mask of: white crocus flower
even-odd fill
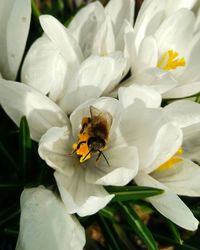
[[[65,249],[72,250],[82,250],[86,242],[84,228],[80,225],[76,217],[68,214],[64,205],[55,194],[51,191],[47,189],[42,186],[40,186],[36,188],[25,189],[22,193],[21,198],[21,210],[20,227],[17,245],[15,250],[46,250],[44,249],[53,250],[61,250]]]
[[[151,87],[161,94],[163,98],[179,98],[192,95],[198,93],[200,90],[200,86],[199,63],[197,55],[200,47],[200,32],[195,33],[195,17],[193,12],[183,7],[191,8],[194,5],[195,1],[184,1],[187,6],[179,5],[177,0],[177,8],[176,8],[168,14],[168,6],[171,1],[160,1],[156,6],[157,1],[145,1],[144,7],[142,7],[139,14],[133,29],[125,34],[126,45],[125,48],[125,53],[128,58],[131,69],[132,77],[125,82],[125,86],[129,86],[133,84],[147,85]]]
[[[42,93],[48,96],[68,113],[72,112],[78,105],[90,98],[95,98],[107,93],[117,85],[124,75],[126,68],[126,60],[121,51],[114,51],[106,56],[98,55],[99,54],[92,55],[85,60],[80,47],[69,31],[59,21],[53,17],[48,15],[44,15],[40,17],[41,25],[44,31],[44,35],[33,44],[26,57],[22,69],[22,82],[26,83],[37,89]]]
[[[200,108],[199,104],[188,101],[178,101],[168,105],[162,109],[159,105],[160,98],[148,93],[145,94],[143,89],[133,86],[132,87],[132,92],[125,88],[121,88],[119,91],[120,100],[126,107],[139,100],[144,102],[148,106],[152,107],[156,110],[162,113],[163,119],[167,120],[169,124],[162,127],[157,131],[157,137],[155,141],[149,140],[151,135],[145,134],[145,127],[143,133],[143,139],[141,139],[151,153],[150,156],[145,153],[143,148],[139,148],[139,159],[143,159],[140,162],[138,174],[134,179],[137,184],[143,186],[151,186],[165,190],[164,194],[153,197],[147,199],[158,211],[178,225],[189,230],[196,230],[198,226],[198,222],[189,209],[181,200],[177,195],[182,195],[196,197],[200,197],[200,184],[199,180],[200,176],[200,167],[191,160],[199,161],[199,144]],[[155,124],[158,121],[154,120]]]
[[[107,97],[97,99],[93,99],[81,105],[73,111],[70,117],[70,121],[64,112],[53,102],[49,98],[26,85],[21,83],[11,82],[0,79],[0,101],[4,109],[14,122],[19,126],[20,120],[24,114],[27,118],[30,129],[31,137],[39,142],[39,153],[49,166],[55,169],[55,176],[62,199],[69,213],[77,213],[82,216],[93,214],[106,205],[113,197],[102,186],[107,185],[123,186],[130,182],[133,177],[137,174],[138,166],[138,157],[136,147],[128,142],[131,137],[132,129],[128,125],[126,120],[131,118],[122,111],[122,107],[118,100]],[[107,130],[100,128],[100,133],[105,134],[104,144],[102,155],[98,157],[99,149],[97,148],[97,154],[89,152],[89,138],[93,136],[90,132],[82,133],[80,128],[84,126],[83,120],[91,116],[91,107],[98,109],[100,113],[106,113],[105,117],[109,118],[108,126]],[[103,119],[104,115],[97,116],[97,121]],[[78,154],[83,156],[79,159]],[[127,131],[123,128],[130,128]],[[81,138],[86,135],[86,139]],[[133,121],[136,118],[132,117]],[[74,152],[70,157],[73,150]]]
[[[8,1],[0,1],[0,73],[3,78],[12,80],[16,79],[17,74],[21,61],[24,51],[29,30],[31,14],[31,0],[12,0]]]

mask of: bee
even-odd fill
[[[103,152],[107,147],[108,137],[109,139],[109,133],[112,123],[112,117],[110,113],[108,112],[103,112],[93,106],[90,106],[90,117],[84,117],[82,120],[82,127],[79,134],[79,138],[77,143],[73,144],[74,153],[81,156],[80,158],[80,162],[83,162],[90,158],[91,158],[92,154],[97,153],[99,153],[98,154],[96,161],[97,162],[102,154],[107,163],[109,165],[108,161],[105,156]]]

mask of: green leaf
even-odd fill
[[[171,221],[167,219],[165,219],[168,226],[173,235],[176,242],[182,245],[183,244],[183,240],[181,238],[180,234],[176,225]]]
[[[12,205],[13,206],[7,208],[2,211],[0,211],[0,226],[1,226],[14,218],[20,214],[20,210],[17,204],[16,204]]]
[[[126,186],[122,187],[106,187],[106,189],[109,193],[114,194],[115,194],[115,196],[112,200],[112,202],[121,201],[130,201],[134,200],[143,199],[152,196],[158,195],[163,193],[164,192],[163,190],[149,187],[133,186]]]
[[[149,250],[156,250],[158,249],[156,245],[156,243],[151,233],[147,227],[139,217],[136,213],[130,206],[129,204],[124,204],[120,202],[119,204],[122,211],[127,221],[131,227],[137,234],[144,243],[145,243]]]
[[[111,249],[115,250],[119,250],[124,249],[121,242],[115,232],[111,223],[111,222],[106,221],[106,219],[104,219],[104,217],[99,214],[99,222],[102,229],[104,233],[105,238],[107,239],[107,243],[111,246]]]
[[[170,244],[176,247],[175,249],[178,250],[199,250],[199,248],[194,247],[187,244],[180,244],[176,241],[172,239],[162,235],[155,233],[153,233],[154,237],[161,242]]]
[[[113,209],[110,208],[110,207],[106,207],[102,209],[99,211],[99,214],[113,222],[116,222],[117,220],[117,218],[113,210]]]
[[[22,180],[24,181],[26,177],[27,167],[27,166],[30,161],[30,156],[32,144],[31,141],[29,128],[28,123],[26,119],[26,117],[22,117],[21,122],[20,120],[19,135],[19,140],[20,158],[20,167],[21,165],[20,171]]]

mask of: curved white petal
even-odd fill
[[[163,112],[166,117],[169,121],[175,122],[178,126],[182,128],[190,126],[200,122],[200,104],[187,100],[179,100],[181,101],[176,101],[164,107]]]
[[[173,191],[172,191],[158,181],[146,174],[142,173],[135,178],[135,183],[136,181],[137,185],[144,186],[148,186],[162,189],[165,191],[163,194],[159,195],[149,198],[145,199],[148,201],[163,215],[181,227],[185,228],[185,229],[193,231],[197,229],[198,225],[198,220],[195,218],[190,210]]]
[[[115,87],[123,76],[126,66],[126,60],[123,56],[121,52],[116,52],[104,57],[96,55],[93,55],[86,59],[81,65],[79,69],[67,88],[66,93],[60,101],[59,104],[65,112],[70,113],[78,106],[89,99],[98,97],[104,93],[107,93]]]
[[[162,97],[166,99],[171,98],[183,98],[189,96],[191,96],[200,92],[200,80],[197,82],[188,82],[187,84],[183,84],[171,89],[163,94]]]
[[[0,31],[1,29],[0,38],[0,55],[1,53],[0,62],[0,70],[4,78],[11,80],[14,80],[16,77],[24,51],[27,38],[29,30],[31,14],[31,0],[12,0],[8,1],[0,1]]]
[[[79,46],[73,37],[69,30],[66,29],[57,19],[52,16],[48,15],[43,15],[41,16],[40,17],[40,23],[45,33],[54,44],[60,51],[61,54],[64,58],[66,62],[70,62],[70,67],[75,68],[77,68],[83,59],[82,53],[80,48]]]
[[[149,36],[150,37],[145,37],[141,42],[138,52],[138,60],[137,65],[138,71],[142,71],[148,68],[152,68],[157,66],[158,58],[158,50],[157,46],[156,41],[153,37]]]
[[[67,66],[63,58],[57,49],[51,41],[45,36],[37,39],[31,47],[26,56],[23,64],[21,76],[21,81],[35,88],[46,95],[50,92],[51,97],[50,98],[56,100],[62,92],[64,83],[65,76],[67,72]],[[52,91],[52,87],[56,85],[56,90]],[[52,94],[53,92],[54,98],[52,98]]]
[[[54,173],[58,187],[62,200],[64,203],[69,214],[70,213],[76,213],[81,216],[85,216],[93,214],[97,212],[104,207],[105,207],[114,196],[115,195],[109,195],[103,187],[99,185],[90,184],[86,182],[85,177],[85,169],[79,166],[79,169],[76,169],[75,173],[72,177],[68,177],[57,172]]]
[[[119,88],[118,94],[119,100],[125,108],[132,104],[139,99],[143,101],[148,108],[159,108],[161,103],[161,95],[157,92],[151,88],[147,86],[139,85],[136,84],[128,87],[123,87]]]
[[[121,116],[120,122],[113,135],[114,136],[110,138],[114,140],[115,145],[134,146],[138,148],[140,169],[144,169],[149,167],[154,160],[156,155],[155,146],[158,133],[159,129],[167,123],[162,114],[160,109],[151,109],[146,107],[142,101],[139,100],[132,105],[127,108],[123,110],[123,114]]]
[[[188,45],[192,37],[193,29],[195,20],[194,18],[194,14],[190,11],[186,9],[180,9],[165,19],[158,29],[155,34],[155,38],[156,38],[159,50],[161,56],[165,53],[170,49],[176,51],[180,53],[180,56],[184,56],[185,52],[188,48]],[[175,36],[174,34],[175,31]]]
[[[109,166],[102,156],[97,163],[95,160],[88,162],[87,170],[86,175],[86,181],[90,183],[105,185],[123,186],[129,183],[136,175],[138,171],[138,160],[137,149],[134,147],[122,146],[116,147],[110,142],[107,150],[103,151],[104,154],[109,164]]]
[[[22,116],[26,116],[29,125],[31,136],[34,140],[38,141],[43,134],[50,128],[54,126],[65,126],[69,124],[68,118],[64,112],[53,102],[47,97],[38,92],[32,88],[22,83],[21,83],[0,79],[0,102],[2,106],[11,119],[15,122],[18,127]]]
[[[152,155],[154,155],[154,159],[151,163],[146,170],[149,173],[156,169],[157,168],[168,160],[175,155],[179,148],[181,147],[183,138],[182,132],[180,128],[171,123],[166,123],[168,124],[163,125],[159,130],[155,140],[152,146],[153,147],[153,151]]]
[[[155,171],[153,175],[152,176],[171,189],[176,193],[179,195],[192,196],[196,197],[200,196],[200,181],[199,183],[200,175],[200,167],[191,161],[186,159],[181,159],[183,160],[177,163],[171,168],[166,170],[160,171]]]
[[[104,9],[100,2],[96,2],[89,4],[85,7],[80,10],[75,16],[70,23],[68,27],[72,34],[73,35],[80,46],[82,50],[85,57],[89,56],[90,55],[92,51],[93,41],[96,33],[101,25],[105,19],[106,15],[105,14]]]
[[[119,101],[113,98],[107,97],[103,97],[96,99],[92,99],[84,103],[77,108],[73,111],[70,117],[71,125],[72,123],[72,131],[74,138],[76,138],[80,131],[81,127],[81,122],[84,116],[85,117],[89,117],[91,116],[90,111],[90,106],[94,106],[95,107],[103,112],[108,112],[111,114],[113,121],[112,120],[112,125],[110,131],[110,137],[115,130],[119,123],[120,118],[122,110],[122,107]]]
[[[191,9],[192,9],[195,4],[198,1],[196,0],[189,0],[191,1],[185,0],[177,0],[175,1],[171,0],[167,0],[167,4],[165,9],[166,15],[170,15],[172,12],[176,12],[178,10],[182,8]]]
[[[46,161],[47,164],[51,167],[59,172],[68,176],[72,176],[74,172],[74,168],[76,168],[79,161],[69,154],[72,152],[72,145],[74,142],[72,138],[71,137],[71,129],[67,127],[57,128],[59,127],[53,127],[48,130],[41,138],[39,142],[39,146],[38,151],[41,158]]]
[[[125,0],[127,1],[121,0],[113,0],[109,1],[105,8],[105,10],[106,14],[110,16],[114,27],[115,34],[119,34],[118,33],[122,25],[124,20],[126,19],[130,22],[129,23],[133,25],[134,14],[135,2],[134,0]]]
[[[105,20],[104,21],[99,28],[94,38],[94,39],[92,47],[92,52],[93,54],[106,55],[114,51],[115,49],[115,37],[112,25],[111,20],[109,16],[106,16]]]
[[[124,51],[125,45],[125,34],[130,33],[128,32],[133,32],[133,26],[125,19],[122,26],[121,27],[121,28],[118,33],[116,37],[116,42],[115,40],[116,46],[116,50]]]
[[[148,1],[144,1],[141,7],[136,20],[134,28],[136,35],[136,40],[135,42],[137,50],[143,38],[147,35],[153,35],[159,26],[163,18],[166,1],[154,0],[146,0]]]
[[[200,127],[200,123],[197,123],[188,127],[183,128],[183,135],[184,139],[183,144],[184,157],[189,159],[195,162],[200,163]]]
[[[84,228],[80,224],[76,218],[76,217],[68,214],[64,205],[50,190],[46,189],[42,186],[36,188],[26,189],[22,192],[21,199],[21,207],[20,230],[16,250],[33,250],[37,249],[60,250],[66,249],[71,250],[77,249],[78,250],[82,250],[86,242]]]

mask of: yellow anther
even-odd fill
[[[181,146],[173,157],[172,157],[167,161],[161,165],[155,170],[158,171],[162,171],[170,169],[173,167],[174,167],[175,164],[182,161],[182,158],[179,157],[183,154],[183,149]]]
[[[165,70],[173,70],[177,68],[178,67],[182,67],[186,65],[185,59],[183,58],[178,58],[179,54],[178,52],[171,50],[170,50],[165,53],[164,54],[161,58],[157,65],[158,68]]]

